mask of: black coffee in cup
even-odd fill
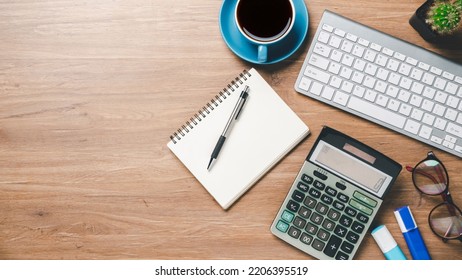
[[[291,26],[293,18],[293,11],[291,3],[289,0],[240,0],[238,4],[236,13],[237,23],[242,31],[250,38],[257,41],[264,42],[270,42],[276,40],[284,35]]]

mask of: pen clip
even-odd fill
[[[239,116],[246,101],[249,94],[248,93],[249,88],[247,85],[244,90],[242,92],[240,96],[243,100],[238,110],[238,114],[237,112],[235,119],[236,121]]]

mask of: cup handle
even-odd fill
[[[266,62],[267,60],[267,46],[265,45],[259,45],[258,48],[258,61],[261,62]]]

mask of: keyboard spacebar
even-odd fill
[[[376,105],[363,100],[353,96],[351,96],[347,106],[349,108],[364,114],[370,117],[381,121],[399,128],[402,129],[404,126],[406,119],[405,117]]]

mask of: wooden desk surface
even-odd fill
[[[381,151],[403,164],[414,164],[425,157],[431,147],[298,94],[292,88],[323,10],[328,9],[462,62],[462,51],[438,48],[425,43],[407,21],[423,0],[360,1],[317,0],[306,1],[310,17],[310,30],[304,45],[288,60],[272,66],[255,66],[242,61],[229,50],[219,34],[218,17],[222,0],[187,0],[165,1],[156,0],[42,1],[4,0],[0,7],[0,259],[312,259],[306,255],[274,237],[268,228],[323,124],[337,128]],[[170,135],[237,73],[254,66],[288,104],[311,127],[312,134],[265,176],[228,211],[223,211],[166,146]],[[414,189],[409,172],[403,171],[377,218],[378,222],[386,224],[405,253],[410,256],[392,212],[397,207],[410,204],[433,259],[462,259],[462,243],[454,241],[445,244],[432,234],[427,223],[427,214],[442,199],[422,196]],[[452,194],[455,202],[462,206],[461,159],[436,149],[436,154],[445,164],[450,175]],[[375,242],[369,234],[358,252],[356,259],[384,259]]]

